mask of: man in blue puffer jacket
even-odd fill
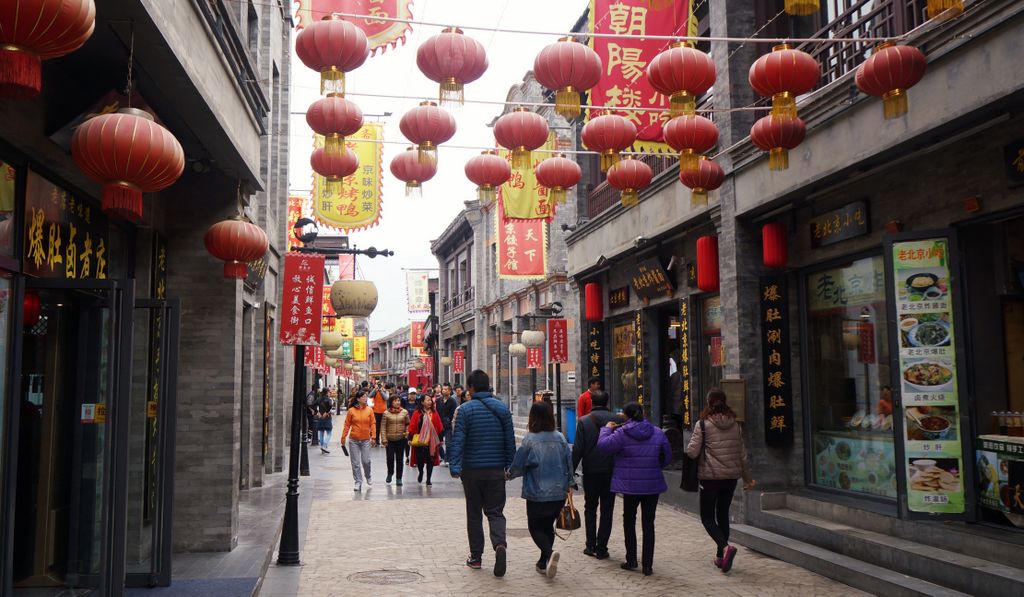
[[[494,575],[500,577],[505,574],[507,557],[506,522],[503,512],[506,499],[505,488],[505,472],[512,462],[516,451],[512,419],[508,408],[491,394],[488,374],[480,370],[474,370],[468,377],[467,383],[473,398],[458,407],[455,417],[452,441],[448,454],[452,478],[461,478],[466,498],[467,528],[470,550],[466,565],[474,569],[482,568],[482,553],[484,548],[483,515],[488,518],[491,544],[495,552]]]

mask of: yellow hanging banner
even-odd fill
[[[551,219],[554,215],[554,207],[551,203],[548,189],[537,182],[535,174],[535,169],[538,164],[545,159],[552,156],[551,152],[558,146],[555,134],[550,132],[548,140],[542,148],[547,151],[536,151],[531,153],[531,167],[527,169],[513,169],[509,181],[500,186],[499,192],[506,219]],[[511,161],[511,151],[504,151],[503,156],[507,160]]]
[[[353,339],[353,361],[358,362],[366,362],[368,359],[368,353],[367,336],[358,336]]]
[[[359,165],[355,173],[343,179],[343,183],[329,185],[324,177],[313,172],[312,198],[314,214],[318,224],[332,229],[349,232],[372,227],[379,223],[382,213],[382,123],[366,123],[360,130],[345,140],[346,147],[357,155]],[[324,138],[314,134],[314,150],[324,146]]]

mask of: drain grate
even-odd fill
[[[530,537],[529,529],[525,528],[506,528],[506,534],[511,537],[522,538]]]
[[[405,570],[375,570],[356,573],[348,576],[348,580],[365,584],[376,585],[391,585],[412,583],[423,579],[423,576],[416,572]]]

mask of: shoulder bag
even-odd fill
[[[572,488],[568,489],[565,502],[556,520],[556,529],[571,531],[581,528],[581,519],[578,511],[574,506]],[[565,537],[558,536],[561,540],[567,540],[569,535]]]
[[[699,485],[698,473],[699,461],[704,455],[706,432],[705,422],[702,418],[699,423],[702,433],[701,444],[701,448],[697,458],[691,458],[686,454],[685,449],[682,458],[682,471],[680,488],[688,492],[694,492],[698,491]]]

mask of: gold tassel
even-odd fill
[[[512,168],[519,170],[529,169],[531,165],[531,151],[526,149],[525,147],[518,147],[512,151]]]
[[[496,189],[491,185],[485,185],[478,188],[478,199],[482,204],[487,205],[493,202],[496,198]]]
[[[620,161],[620,155],[615,151],[610,149],[602,152],[600,156],[600,170],[606,173],[609,169]]]
[[[420,183],[416,181],[411,181],[406,183],[405,194],[407,198],[418,199],[422,199],[422,188]]]
[[[674,118],[678,116],[688,115],[692,115],[696,113],[696,97],[688,92],[684,91],[670,96],[670,118]]]
[[[927,0],[927,15],[929,19],[941,18],[945,20],[954,18],[960,15],[963,11],[963,0]]]
[[[772,148],[769,153],[769,168],[773,171],[779,171],[788,169],[789,165],[788,150],[784,148],[778,147],[776,148]]]
[[[819,9],[819,0],[785,0],[784,5],[784,11],[791,16],[807,16],[816,13]]]
[[[344,154],[344,139],[345,138],[335,133],[333,133],[325,136],[325,142],[324,146],[326,154],[330,156],[338,156]]]
[[[905,115],[908,111],[908,98],[905,90],[901,89],[895,89],[883,94],[883,105],[884,119],[889,120]]]
[[[464,89],[463,84],[454,78],[448,78],[440,83],[439,100],[440,105],[445,107],[456,106],[460,106],[464,104]]]
[[[796,101],[790,92],[783,92],[773,95],[772,101],[772,108],[771,115],[781,117],[797,117],[797,112]]]
[[[620,198],[622,206],[627,209],[636,206],[638,203],[638,191],[634,189],[626,189],[621,192]]]
[[[336,67],[332,66],[321,71],[321,84],[320,89],[322,95],[336,95],[342,97],[345,95],[345,73],[336,69]]]
[[[566,201],[566,196],[567,192],[564,187],[551,187],[550,192],[553,205],[554,204],[564,204]]]
[[[691,208],[696,208],[708,206],[708,193],[704,188],[694,188],[691,195]]]
[[[566,87],[557,91],[555,96],[556,112],[571,121],[579,117],[581,113],[580,94],[571,87]]]
[[[437,157],[437,146],[428,140],[418,145],[418,160],[420,164],[425,164],[436,163]]]
[[[699,166],[701,155],[696,153],[691,149],[687,148],[680,152],[679,160],[680,174],[684,173],[684,172],[697,170]]]

